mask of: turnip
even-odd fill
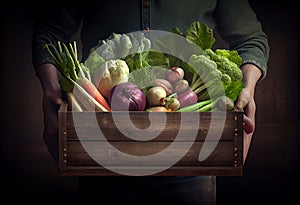
[[[182,80],[177,80],[179,81],[175,82],[174,87],[174,92],[178,94],[178,95],[186,91],[190,88],[189,85],[188,81],[184,79],[180,79]]]
[[[154,86],[149,89],[146,94],[146,98],[147,100],[148,106],[152,107],[155,106],[164,105],[167,94],[164,88],[159,86]]]
[[[168,109],[172,109],[170,110],[175,111],[179,109],[180,107],[180,103],[178,99],[177,98],[177,93],[172,93],[174,94],[169,95],[165,98],[165,102],[164,106]]]
[[[177,111],[180,107],[180,103],[178,99],[177,98],[173,98],[169,104],[168,104],[167,108],[171,109],[173,111]]]
[[[169,69],[166,72],[166,79],[173,84],[174,83],[179,80],[183,79],[184,77],[184,70],[182,68],[178,67],[173,67]]]
[[[164,79],[157,78],[155,81],[156,86],[159,86],[164,88],[166,92],[167,96],[173,93],[173,86],[168,80]]]
[[[198,96],[190,89],[189,89],[184,92],[180,94],[179,94],[177,98],[180,104],[180,108],[181,108],[195,104],[198,102]]]

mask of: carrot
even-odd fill
[[[92,82],[88,80],[85,80],[79,84],[90,94],[90,95],[106,109],[109,111],[111,111],[111,107],[110,106],[104,97],[99,91],[96,87]]]
[[[76,42],[74,40],[74,45],[69,44],[69,48],[63,43],[58,42],[58,49],[52,44],[46,45],[46,47],[55,62],[57,66],[56,67],[65,78],[67,80],[72,84],[86,97],[88,101],[94,104],[97,110],[104,111],[112,111],[108,103],[101,93],[100,93],[92,82],[89,75],[87,75],[87,71],[84,71],[79,62],[77,58]],[[54,53],[51,50],[49,46],[52,46]]]

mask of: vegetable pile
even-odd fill
[[[183,34],[178,28],[173,28],[169,34],[156,39],[153,45],[143,32],[138,32],[126,34],[111,34],[108,39],[99,41],[98,45],[90,49],[89,57],[80,63],[77,55],[76,42],[68,45],[58,42],[57,45],[47,43],[46,47],[53,58],[57,67],[61,74],[60,82],[62,88],[68,95],[69,104],[76,106],[76,110],[81,111],[95,109],[99,111],[127,111],[168,112],[204,112],[222,110],[231,111],[243,87],[241,69],[242,60],[236,50],[219,49],[211,50],[215,40],[211,29],[205,24],[201,22],[193,22]],[[178,37],[184,40],[184,44],[178,46]],[[93,105],[87,107],[85,101]],[[187,46],[192,49],[179,49]],[[77,94],[73,95],[75,89]]]

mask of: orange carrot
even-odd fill
[[[106,109],[108,110],[106,111],[111,111],[111,108],[107,101],[104,97],[98,90],[92,82],[86,79],[85,79],[81,81],[80,84],[88,93],[89,94],[98,102]]]

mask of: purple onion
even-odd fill
[[[141,90],[139,86],[133,83],[129,82],[124,82],[114,86],[111,90],[108,100],[109,103],[111,107],[112,111],[141,111],[145,110],[146,104],[146,97],[143,91]]]
[[[198,102],[198,97],[192,90],[188,89],[188,90],[180,94],[179,94],[177,98],[180,103],[180,108],[186,107],[187,106],[192,105]]]

